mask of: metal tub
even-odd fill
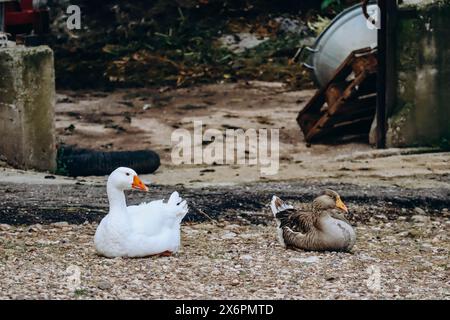
[[[332,20],[330,24],[317,38],[312,48],[306,47],[305,49],[310,52],[307,62],[303,65],[313,70],[315,80],[319,86],[324,86],[331,78],[335,71],[351,52],[357,49],[368,47],[376,47],[377,43],[377,30],[365,19],[362,9],[361,4],[357,4],[343,11]],[[375,15],[378,9],[376,4],[372,3],[367,6],[369,16]]]

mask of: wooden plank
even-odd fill
[[[353,97],[357,91],[356,88],[361,85],[361,83],[365,80],[367,76],[367,72],[362,72],[361,74],[357,76],[355,80],[347,87],[338,101],[332,106],[327,111],[331,116],[334,115],[345,102]]]
[[[310,108],[319,109],[319,111],[325,100],[324,94],[330,85],[336,82],[343,81],[348,75],[346,71],[344,76],[339,76],[344,70],[348,71],[351,67],[351,63],[355,56],[356,55],[369,54],[373,51],[370,47],[365,48],[353,51],[340,66],[335,72],[330,80],[323,88],[319,89],[306,105],[299,113],[297,119],[302,115],[306,113],[311,111]]]
[[[308,102],[304,109],[299,112],[297,120],[304,134],[306,141],[311,141],[331,131],[336,127],[340,127],[342,122],[351,124],[374,116],[375,100],[375,92],[374,77],[377,71],[377,60],[372,49],[368,48],[364,48],[351,53],[341,65],[335,73],[329,83],[321,89],[317,91],[313,98]],[[349,81],[349,76],[353,74],[354,78]],[[325,103],[329,106],[323,110]],[[359,100],[358,96],[365,96]]]

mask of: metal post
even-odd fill
[[[386,106],[385,105],[386,120],[392,112],[394,107],[396,103],[397,91],[397,60],[396,56],[397,36],[397,1],[391,0],[387,2],[387,10],[386,33],[386,90],[385,94],[386,96],[385,100]]]
[[[4,15],[5,17],[4,9],[4,5],[1,1],[0,3],[0,32],[4,32],[5,31],[5,27],[4,22],[5,20]]]
[[[376,128],[376,144],[377,148],[385,148],[386,142],[386,79],[387,81],[386,72],[386,56],[387,34],[387,2],[391,1],[393,0],[378,0],[378,5],[380,9],[380,29],[378,29],[378,45],[377,56],[378,60],[377,81],[377,95],[376,118],[377,125]]]
[[[386,148],[387,115],[391,112],[396,100],[396,65],[395,46],[397,15],[397,0],[378,0],[378,5],[380,9],[380,28],[378,31],[378,59],[377,82],[377,105],[376,109],[377,121],[376,140],[377,138],[377,148]]]

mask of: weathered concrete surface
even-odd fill
[[[450,131],[450,86],[450,45],[448,38],[450,31],[450,1],[417,1],[408,4],[400,10],[398,24],[397,69],[398,73],[397,92],[397,103],[388,119],[387,147],[395,147],[416,146],[420,145],[450,147]]]
[[[27,169],[32,168],[40,170],[48,170],[52,171],[56,169],[56,156],[54,118],[55,91],[53,53],[47,45],[33,48],[19,47],[0,49],[0,154],[7,158],[7,162],[16,167]]]

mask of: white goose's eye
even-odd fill
[[[129,176],[130,176],[130,173],[127,172],[126,175]]]

